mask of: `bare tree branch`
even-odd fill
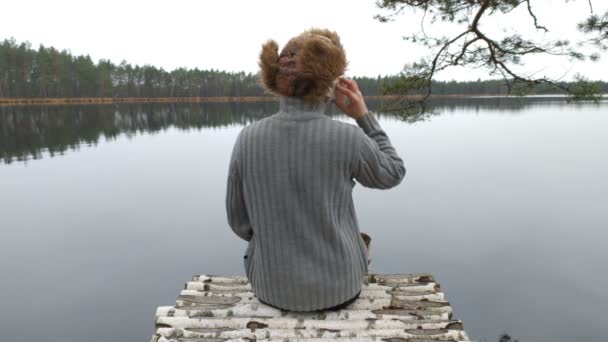
[[[515,90],[521,94],[533,89],[534,85],[547,84],[566,94],[572,94],[573,89],[556,79],[541,76],[529,75],[516,71],[513,66],[523,64],[523,58],[532,55],[546,55],[566,57],[572,60],[581,60],[588,58],[593,61],[600,56],[592,54],[587,55],[573,47],[568,40],[559,40],[544,42],[524,38],[517,33],[496,40],[487,35],[480,27],[480,22],[487,16],[509,13],[525,3],[527,12],[532,20],[536,30],[548,32],[548,28],[540,24],[530,0],[383,0],[377,2],[378,7],[393,11],[390,15],[375,15],[381,21],[391,20],[406,9],[419,9],[424,12],[420,24],[422,34],[415,34],[405,39],[424,46],[435,51],[432,55],[417,62],[406,65],[398,82],[385,88],[386,92],[403,95],[404,100],[403,107],[409,110],[413,107],[424,109],[424,104],[432,94],[432,82],[437,73],[454,66],[474,66],[486,68],[489,74],[502,76],[509,93]],[[423,24],[428,14],[432,23],[438,20],[445,22],[468,23],[466,29],[451,37],[436,38],[427,35]],[[578,25],[579,30],[588,33],[597,33],[600,35],[591,41],[599,47],[604,47],[603,42],[608,41],[608,12],[602,17],[594,15]],[[411,100],[410,94],[418,95],[417,100]],[[593,12],[592,3],[588,0],[589,6]],[[413,115],[423,115],[422,111]],[[585,91],[592,87],[583,87]]]
[[[548,29],[545,27],[538,24],[538,21],[536,16],[533,12],[531,7],[530,0],[526,0],[527,8],[529,15],[533,18],[535,27],[538,29],[541,29],[545,31],[546,32],[548,32]]]

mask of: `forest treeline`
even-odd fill
[[[232,101],[219,103],[135,104],[102,105],[96,106],[79,105],[69,106],[0,106],[0,164],[41,158],[45,152],[50,156],[60,155],[69,150],[76,150],[85,145],[95,145],[102,139],[111,140],[123,135],[132,135],[158,132],[172,127],[182,130],[196,130],[232,126],[243,126],[277,112],[279,106],[277,101],[241,102]],[[489,97],[474,99],[461,98],[432,100],[430,109],[434,114],[468,111],[497,112],[511,114],[532,106],[540,105],[544,106],[551,105],[559,106],[561,102],[539,98],[533,98],[523,101],[516,98]],[[398,118],[398,114],[375,111],[382,106],[382,101],[370,100],[367,107],[381,118]],[[334,118],[347,118],[333,105],[326,114]]]
[[[252,73],[180,68],[169,71],[149,65],[133,65],[123,61],[118,65],[104,58],[95,63],[89,55],[72,55],[70,51],[57,49],[41,45],[35,50],[29,42],[18,43],[13,39],[5,39],[0,44],[0,98],[92,97],[217,97],[261,96],[269,95],[260,87],[257,74]],[[502,80],[469,81],[468,82],[446,81],[434,81],[432,86],[434,94],[507,94],[507,88]],[[382,76],[375,77],[353,77],[365,95],[382,95],[383,85],[396,80],[399,76]],[[532,93],[539,94],[558,93],[546,85],[535,87]],[[596,82],[604,92],[608,92],[608,82]]]

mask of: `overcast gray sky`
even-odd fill
[[[391,23],[380,23],[372,17],[380,12],[375,5],[375,0],[293,1],[284,0],[236,1],[129,1],[125,0],[85,1],[54,0],[50,1],[0,0],[2,12],[0,23],[0,39],[13,37],[18,41],[30,41],[35,48],[40,44],[70,50],[75,54],[89,54],[96,61],[101,58],[108,58],[117,63],[124,59],[133,64],[149,64],[168,69],[179,67],[257,72],[257,58],[262,43],[271,38],[276,40],[280,47],[291,37],[312,26],[333,29],[340,35],[349,61],[348,76],[372,76],[394,74],[400,71],[405,63],[415,61],[429,51],[404,41],[402,37],[420,29],[420,13],[406,12]],[[545,38],[577,38],[575,23],[589,13],[587,1],[533,0],[541,24],[552,30]],[[588,62],[573,64],[564,59],[546,58],[530,60],[522,71],[568,79],[578,71],[593,79],[608,79],[608,71],[605,54],[599,63]],[[497,37],[514,27],[529,35],[535,34],[531,20],[525,13],[525,6],[519,11],[515,11],[505,17],[487,17],[481,25]],[[437,76],[441,79],[466,79],[487,78],[485,71],[467,69],[450,69]],[[454,34],[458,28],[449,25],[427,24],[427,33]],[[608,4],[607,0],[595,0],[595,12],[603,12]]]

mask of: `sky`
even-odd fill
[[[311,27],[329,28],[340,35],[349,63],[346,75],[351,76],[393,75],[402,70],[405,65],[430,54],[429,50],[405,41],[402,37],[420,31],[422,12],[407,11],[396,17],[394,22],[381,23],[372,16],[384,12],[375,6],[375,0],[325,0],[289,1],[285,0],[145,1],[78,1],[56,0],[51,1],[1,0],[0,40],[13,37],[19,42],[28,41],[36,48],[40,44],[69,50],[74,54],[88,54],[96,61],[102,58],[118,63],[123,60],[133,64],[149,64],[169,70],[179,67],[233,71],[258,72],[258,56],[262,44],[269,39],[277,41],[280,48],[292,37]],[[532,21],[525,11],[525,7],[499,17],[485,17],[480,26],[497,38],[516,29],[524,35],[548,39],[582,37],[575,29],[576,22],[590,13],[587,1],[545,0],[532,1],[540,23],[548,27],[551,32],[543,35],[535,32]],[[527,74],[570,80],[577,72],[591,79],[608,80],[605,53],[599,62],[572,63],[563,58],[544,57],[527,60],[524,66],[514,68]],[[475,80],[491,78],[486,71],[469,68],[451,68],[437,75],[437,79]],[[454,35],[464,28],[458,26],[439,23],[432,24],[426,20],[425,30],[428,35]],[[602,14],[608,6],[608,0],[594,0],[595,11]]]

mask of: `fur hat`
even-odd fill
[[[277,95],[302,98],[308,103],[319,103],[325,101],[332,94],[334,83],[338,77],[344,74],[347,64],[345,53],[337,33],[326,29],[312,28],[293,38],[285,45],[280,54],[278,52],[278,45],[274,40],[270,40],[263,44],[259,60],[261,83],[266,90]]]

